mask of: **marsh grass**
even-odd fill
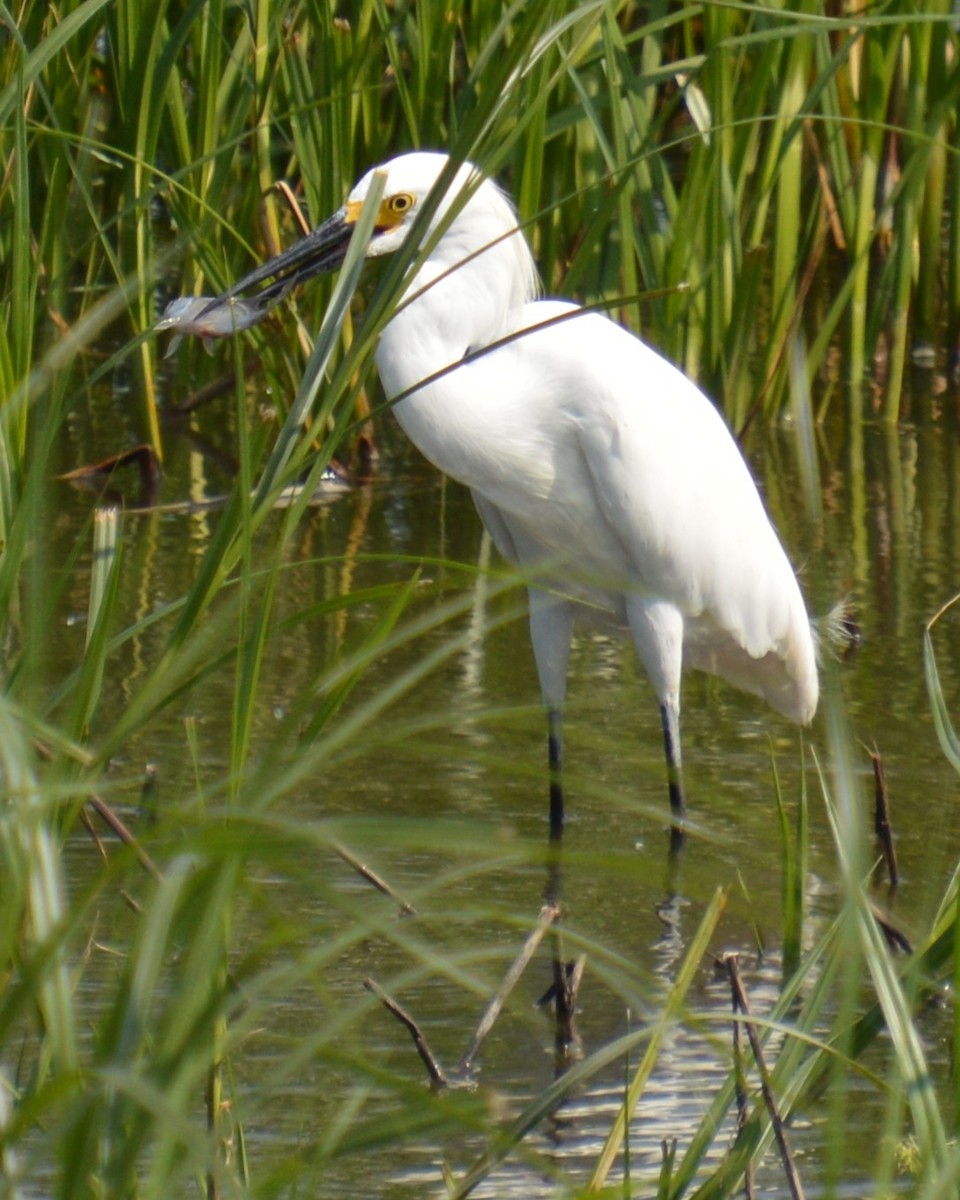
[[[0,258],[0,514],[4,687],[0,695],[2,904],[0,910],[0,1196],[36,1195],[32,1171],[53,1170],[50,1194],[167,1197],[194,1186],[210,1195],[321,1195],[330,1161],[429,1138],[492,1147],[449,1173],[450,1194],[465,1195],[508,1153],[538,1159],[525,1137],[560,1101],[628,1052],[638,1065],[625,1088],[625,1111],[641,1103],[662,1033],[680,1020],[711,1030],[729,1017],[693,1009],[684,998],[720,912],[711,905],[671,996],[627,1037],[594,1050],[505,1125],[492,1116],[479,1092],[432,1097],[409,1075],[372,1062],[360,1030],[369,1009],[323,988],[328,965],[375,938],[398,956],[397,985],[440,975],[476,998],[487,992],[486,947],[471,943],[436,880],[416,890],[428,924],[397,922],[389,905],[357,901],[309,865],[352,839],[371,844],[365,824],[291,818],[283,802],[304,779],[344,771],[356,755],[448,729],[448,713],[395,719],[392,709],[465,645],[473,584],[502,599],[499,620],[513,619],[520,605],[516,579],[447,563],[465,589],[448,595],[412,564],[403,581],[355,588],[278,619],[289,549],[307,500],[274,514],[280,490],[306,472],[311,484],[357,430],[358,397],[370,390],[371,343],[390,314],[410,254],[385,266],[359,291],[363,228],[342,275],[286,302],[306,338],[249,334],[261,364],[257,380],[244,378],[242,346],[233,347],[236,480],[188,587],[145,614],[125,610],[117,582],[130,537],[113,509],[93,519],[87,638],[77,662],[48,661],[51,478],[68,418],[87,407],[105,378],[130,389],[139,436],[163,456],[163,401],[208,381],[214,369],[191,344],[166,365],[150,326],[167,295],[218,290],[292,235],[270,184],[294,180],[313,218],[333,210],[364,169],[406,146],[445,147],[505,180],[536,250],[546,287],[610,306],[709,389],[735,426],[779,416],[790,402],[812,429],[812,397],[851,396],[843,420],[855,445],[872,413],[897,420],[910,350],[920,342],[946,360],[960,331],[956,125],[960,61],[948,0],[856,14],[817,5],[571,3],[434,5],[366,0],[337,17],[326,2],[289,6],[85,1],[4,9],[0,60]],[[920,1000],[955,972],[956,880],[933,927],[902,968],[891,960],[869,908],[849,730],[829,678],[826,749],[798,799],[778,795],[784,842],[784,977],[780,1001],[758,1027],[775,1052],[772,1083],[788,1113],[828,1095],[827,1178],[839,1185],[851,1074],[865,1075],[887,1098],[886,1136],[872,1182],[877,1196],[894,1187],[896,1143],[915,1138],[913,1195],[952,1195],[960,1164],[913,1019]],[[233,680],[228,775],[206,779],[193,725],[183,731],[183,755],[195,764],[196,790],[181,811],[141,830],[162,870],[144,875],[133,847],[115,848],[79,889],[67,878],[66,849],[88,797],[118,794],[110,762],[188,694],[223,675]],[[316,988],[325,1019],[286,1050],[265,1088],[314,1063],[351,1083],[322,1143],[289,1147],[268,1170],[250,1161],[230,1082],[253,1030],[268,1024],[279,999],[302,988]],[[378,614],[365,635],[345,644],[269,740],[256,732],[264,657],[280,631],[367,605]],[[658,1171],[657,1195],[732,1196],[773,1137],[760,1099],[719,1169],[706,1163],[736,1099],[733,1064],[698,1131]],[[831,812],[843,891],[834,922],[809,944],[803,909],[806,807],[814,798]],[[377,826],[381,846],[430,849],[449,863],[447,878],[490,870],[501,854],[460,830],[398,820]],[[276,908],[258,879],[301,877],[337,917],[326,937]],[[80,1004],[102,920],[126,892],[137,911],[116,925],[115,968],[98,976],[96,1005]],[[643,984],[608,945],[580,936],[595,970],[634,1011],[644,1011]],[[106,700],[126,648],[148,633],[159,649],[118,710]],[[618,1117],[586,1192],[624,1195],[607,1183],[625,1123]],[[950,761],[959,757],[928,643],[931,703]],[[399,647],[427,645],[414,665],[392,667],[372,695],[359,685]],[[887,1078],[873,1076],[863,1057],[883,1029],[894,1049]],[[257,388],[281,407],[275,429],[250,421]],[[392,1115],[368,1115],[359,1096],[389,1094]],[[493,914],[518,939],[529,914]],[[250,942],[236,935],[259,910],[263,936]],[[529,867],[542,852],[522,846],[513,860]],[[85,579],[80,547],[65,576]]]

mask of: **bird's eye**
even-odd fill
[[[414,197],[408,193],[398,193],[390,198],[388,203],[391,212],[397,215],[402,215],[411,209],[414,204]]]

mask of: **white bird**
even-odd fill
[[[536,267],[509,200],[466,162],[456,171],[427,225],[417,227],[422,244],[440,233],[424,262],[405,280],[403,298],[379,339],[375,361],[396,418],[420,451],[438,468],[468,487],[497,549],[528,575],[531,642],[548,719],[551,829],[558,835],[563,824],[562,723],[569,652],[576,613],[630,635],[659,700],[674,828],[680,830],[684,811],[680,734],[681,668],[687,666],[721,676],[801,724],[811,721],[819,701],[815,640],[798,582],[740,451],[714,405],[678,369],[614,321],[566,302],[539,300]],[[213,305],[276,275],[271,293],[340,263],[375,173],[370,172],[355,187],[342,208],[301,241],[239,282]],[[368,256],[386,255],[403,245],[449,158],[443,154],[418,152],[390,160]]]

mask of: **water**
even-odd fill
[[[369,922],[370,935],[349,941],[269,998],[268,1015],[232,1055],[236,1101],[256,1179],[300,1145],[328,1158],[324,1195],[440,1196],[440,1158],[463,1170],[484,1147],[428,1128],[398,1149],[380,1127],[404,1108],[399,1094],[378,1084],[378,1072],[392,1073],[420,1094],[426,1077],[406,1032],[361,987],[368,974],[396,989],[447,1068],[455,1064],[525,930],[498,914],[536,916],[546,881],[538,853],[546,828],[543,721],[518,589],[495,595],[438,559],[476,564],[488,553],[468,496],[424,464],[386,427],[382,471],[373,485],[308,513],[288,558],[254,720],[253,744],[267,747],[336,656],[361,645],[383,617],[382,599],[282,624],[336,596],[411,579],[424,559],[410,619],[464,596],[463,614],[369,664],[343,710],[355,711],[459,633],[463,643],[366,727],[361,745],[284,794],[281,814],[295,821],[341,820],[353,849],[421,907],[422,918],[407,922],[335,855],[309,847],[250,855],[251,905],[237,919],[237,955],[268,946],[268,960],[315,953],[353,921]],[[717,947],[739,950],[755,1008],[768,1011],[779,985],[781,855],[771,760],[791,805],[800,785],[801,742],[797,730],[754,700],[702,676],[684,683],[684,738],[693,833],[676,872],[666,862],[667,805],[657,705],[627,646],[585,632],[572,653],[567,741],[569,814],[564,881],[569,936],[600,941],[612,957],[588,962],[576,1026],[586,1054],[636,1025],[669,984],[714,889],[731,889]],[[778,526],[819,609],[849,594],[864,636],[860,651],[836,667],[853,734],[883,755],[903,883],[894,900],[877,894],[909,937],[927,929],[960,853],[957,782],[937,745],[925,690],[921,641],[924,625],[960,581],[960,479],[956,416],[918,387],[916,424],[867,430],[862,449],[831,428],[820,432],[823,521],[811,521],[800,500],[795,442],[790,430],[754,431],[746,447]],[[199,680],[122,748],[112,799],[162,861],[176,853],[178,821],[189,824],[200,786],[219,804],[229,767],[233,675],[226,669]],[[634,1171],[657,1175],[663,1139],[684,1139],[701,1118],[728,1065],[713,1038],[729,1045],[729,1032],[716,1025],[672,1032],[630,1134]],[[550,1023],[534,1003],[549,981],[549,958],[542,948],[477,1059],[479,1090],[462,1100],[507,1117],[549,1084],[558,1070]],[[555,1195],[551,1163],[585,1179],[621,1099],[624,1067],[620,1062],[568,1099],[530,1138],[538,1163],[513,1155],[478,1196]],[[218,518],[215,509],[126,516],[121,606],[125,623],[140,619],[187,591]],[[89,501],[64,486],[56,498],[56,538],[46,568],[60,592],[48,670],[51,680],[80,655],[85,634],[86,573],[62,568],[79,537],[89,543]],[[171,436],[163,500],[204,499],[229,487],[230,421],[211,413]],[[837,854],[808,756],[811,815],[810,923],[815,931],[828,922],[837,901]],[[148,627],[122,647],[98,722],[107,729],[163,651],[165,629]],[[819,1193],[824,1116],[814,1113],[791,1130],[809,1196]],[[99,428],[77,421],[62,452],[65,469],[116,448],[109,420]],[[954,617],[936,635],[941,679],[951,712],[960,710],[960,646]],[[862,1084],[862,1148],[850,1148],[850,1195],[858,1195],[854,1167],[869,1171],[883,1100]],[[726,982],[704,969],[690,1003],[718,1015],[730,1009]],[[101,906],[97,946],[124,939],[131,920],[120,901]],[[344,1010],[343,1045],[372,1065],[365,1085],[337,1059],[327,1035]],[[68,848],[72,887],[81,888],[97,866],[90,845],[77,833]],[[112,978],[110,954],[95,950],[84,974],[84,1000],[96,1014],[100,979]],[[139,808],[139,787],[147,762],[156,769],[155,828]],[[446,974],[430,956],[432,946],[449,955],[466,946],[486,948]],[[923,1018],[933,1060],[947,1035],[935,1010]],[[767,1194],[786,1194],[773,1153],[762,1173]],[[867,752],[858,761],[865,813],[873,793]],[[827,754],[822,715],[807,740],[823,762]],[[290,913],[299,933],[290,946],[280,932]],[[302,1050],[292,1077],[286,1069],[293,1046]]]

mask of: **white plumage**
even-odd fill
[[[681,665],[714,673],[763,698],[794,721],[810,722],[818,702],[818,674],[810,623],[798,583],[740,452],[714,405],[679,371],[619,324],[565,302],[537,300],[536,268],[511,206],[497,187],[467,164],[461,166],[429,225],[444,230],[423,265],[407,280],[403,300],[381,336],[375,357],[384,388],[405,431],[430,462],[471,489],[482,519],[501,553],[529,573],[532,640],[543,697],[550,717],[551,815],[555,830],[562,824],[561,718],[574,613],[587,609],[594,619],[629,632],[660,701],[674,818],[682,815],[679,727]],[[411,153],[387,163],[385,193],[368,254],[389,253],[404,242],[422,204],[448,161],[443,154]],[[372,172],[355,187],[343,209],[299,244],[231,289],[231,295],[275,273],[281,285],[332,266],[335,245],[344,245],[372,180]],[[473,195],[450,217],[459,194],[474,187]],[[460,364],[418,389],[418,383],[455,364]]]

